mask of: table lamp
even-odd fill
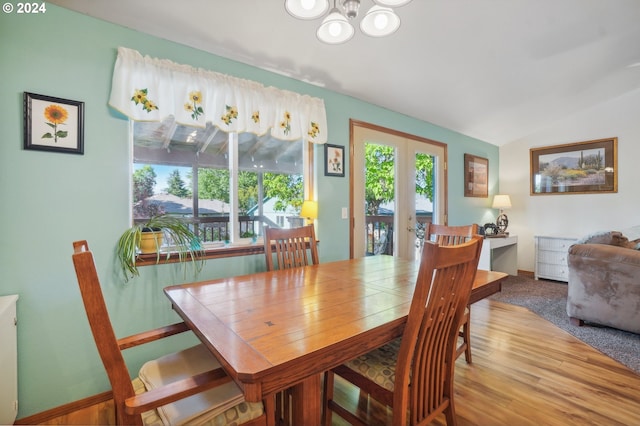
[[[309,200],[305,200],[301,208],[300,216],[306,218],[309,224],[313,223],[313,220],[317,218],[318,214],[318,206],[316,201]]]
[[[496,225],[499,234],[505,234],[508,226],[508,219],[506,214],[504,214],[504,209],[511,208],[511,203],[509,195],[495,195],[493,201],[492,208],[496,209],[500,209],[500,213],[496,220]]]

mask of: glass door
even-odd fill
[[[419,254],[422,244],[424,225],[430,222],[443,223],[446,213],[445,190],[445,165],[446,145],[374,126],[364,124],[352,125],[353,165],[352,219],[354,224],[352,234],[352,257],[379,255],[391,255],[414,259]]]

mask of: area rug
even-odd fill
[[[490,297],[489,299],[525,307],[591,346],[640,374],[640,335],[595,324],[588,323],[582,327],[572,325],[566,312],[567,290],[567,283],[539,280],[523,276],[511,276],[503,282],[502,291]]]

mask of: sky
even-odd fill
[[[171,173],[176,169],[180,170],[180,175],[184,182],[188,184],[187,174],[192,169],[188,168],[175,166],[171,166],[153,165],[153,168],[157,176],[156,179],[156,184],[154,187],[154,193],[157,194],[165,192],[168,187],[167,181]],[[134,163],[134,171],[138,170],[145,166],[145,164]]]

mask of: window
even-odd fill
[[[191,224],[207,247],[221,246],[225,241],[233,243],[240,239],[261,236],[264,225],[275,227],[291,227],[300,225],[299,210],[312,185],[310,179],[311,150],[308,142],[278,140],[269,133],[261,136],[250,133],[227,133],[214,126],[199,128],[177,124],[171,117],[161,122],[132,122],[133,146],[133,203],[132,208],[134,220],[141,220],[157,214],[179,215]]]

